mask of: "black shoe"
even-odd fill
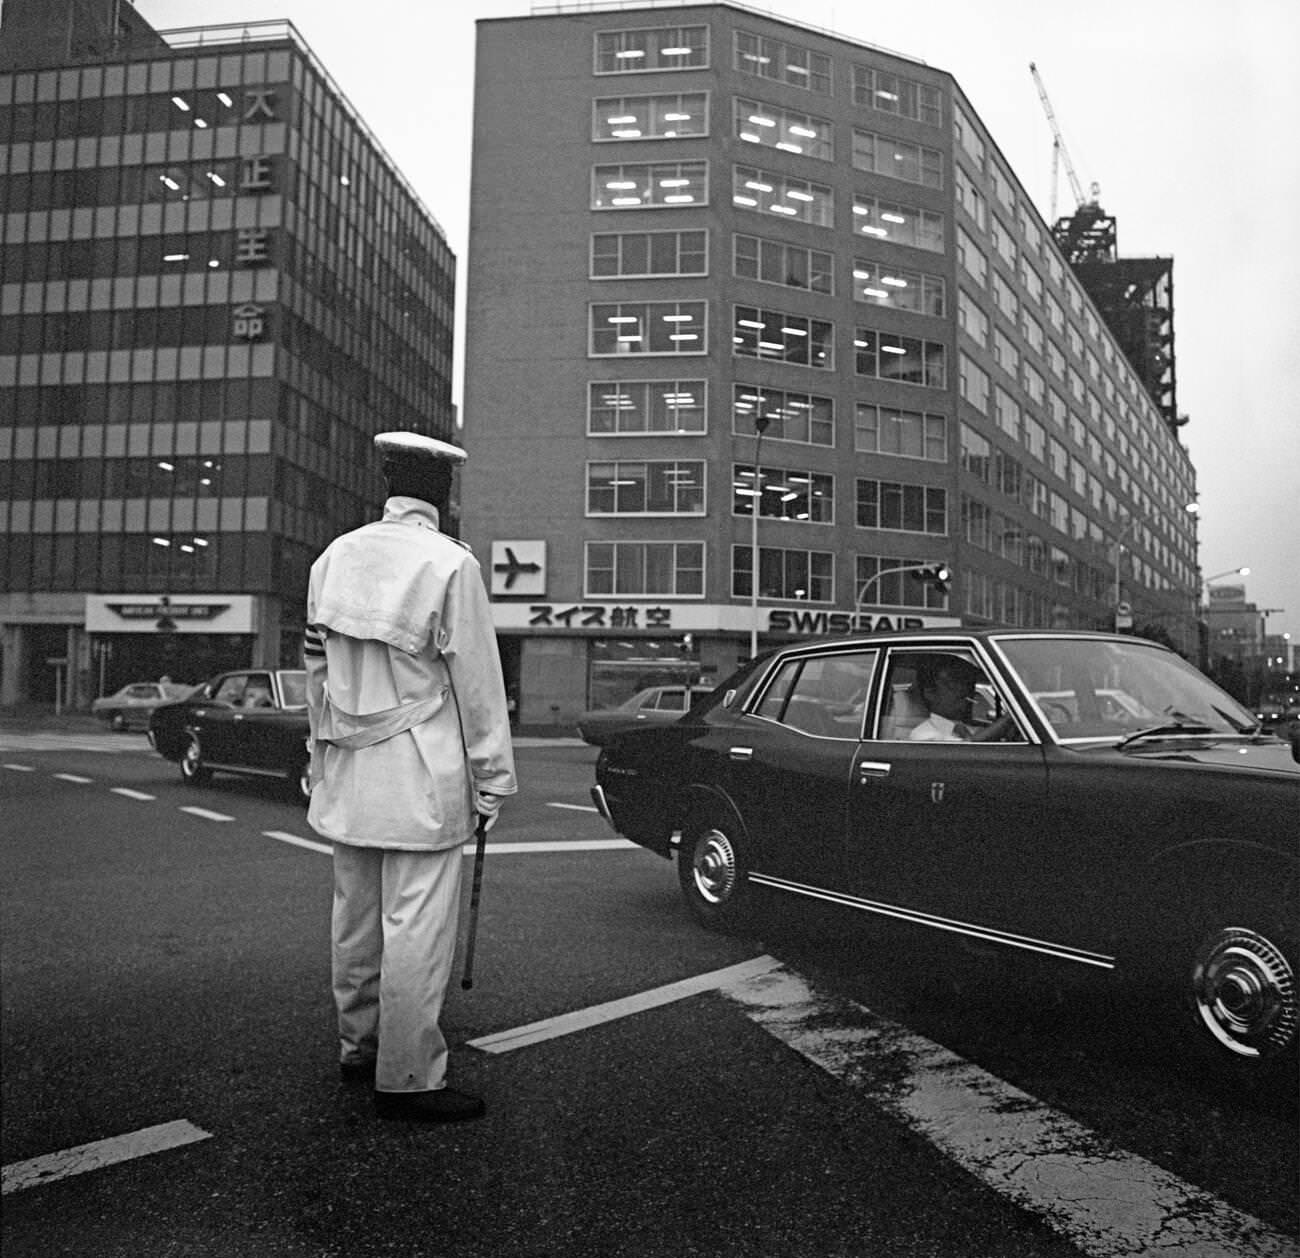
[[[376,1076],[376,1060],[372,1058],[367,1060],[341,1062],[339,1067],[341,1081],[348,1084],[353,1083],[373,1083]]]
[[[485,1114],[485,1104],[481,1098],[449,1088],[439,1090],[412,1092],[375,1092],[375,1112],[379,1118],[421,1122],[453,1122],[477,1119]]]

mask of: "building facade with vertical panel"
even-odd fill
[[[920,61],[731,4],[561,5],[534,16],[479,21],[467,303],[465,533],[487,565],[506,670],[526,726],[560,722],[667,677],[722,678],[750,649],[822,632],[963,623],[1086,627],[1155,622],[1194,655],[1198,588],[1193,465],[955,78]],[[913,578],[907,569],[942,562],[955,573],[948,593]]]
[[[245,663],[297,663],[308,566],[331,537],[374,516],[384,493],[370,445],[374,432],[399,427],[450,438],[455,262],[441,229],[294,29],[284,22],[170,32],[154,32],[126,4],[69,2],[67,24],[50,22],[48,3],[7,0],[0,38],[0,704],[34,700],[83,706],[100,690],[165,673],[188,682]]]

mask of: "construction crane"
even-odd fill
[[[1091,201],[1086,198],[1072,162],[1048,95],[1035,64],[1031,62],[1029,67],[1053,135],[1053,154],[1052,161],[1050,222],[1057,223],[1057,199],[1060,164],[1064,165],[1076,203],[1076,208],[1081,208],[1086,204],[1098,205],[1100,192],[1099,183],[1091,183]]]

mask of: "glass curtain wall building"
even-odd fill
[[[0,37],[9,46],[0,80],[0,659],[0,703],[32,699],[81,706],[102,689],[161,674],[193,682],[225,666],[297,662],[308,565],[331,537],[374,516],[384,492],[370,444],[375,431],[404,427],[447,438],[454,429],[451,388],[455,262],[439,227],[290,24],[272,23],[162,33],[150,31],[132,13],[133,25],[83,43],[75,63],[30,65],[16,20]],[[45,46],[43,59],[68,54]]]
[[[1193,467],[954,77],[915,60],[726,3],[691,6],[562,5],[535,16],[479,22],[466,338],[466,534],[482,554],[490,549],[496,626],[525,724],[546,724],[670,677],[721,678],[748,649],[806,634],[951,623],[1111,627],[1123,603],[1138,623],[1154,620],[1194,654],[1197,575]],[[946,594],[898,570],[939,562],[956,573]],[[508,501],[488,492],[487,480],[512,486]]]

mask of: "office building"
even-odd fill
[[[488,566],[502,653],[524,725],[568,724],[576,712],[673,676],[719,680],[755,646],[855,628],[982,624],[1095,628],[1158,626],[1194,656],[1198,592],[1193,469],[1187,453],[953,75],[914,59],[728,3],[680,6],[562,5],[533,16],[479,21],[467,303],[465,534]],[[937,563],[953,570],[946,593],[910,570]]]
[[[331,537],[372,517],[384,494],[370,440],[381,429],[408,428],[447,438],[454,428],[451,388],[455,263],[441,229],[292,26],[279,22],[158,33],[118,0],[7,0],[0,38],[0,704],[36,700],[83,708],[98,691],[163,674],[193,682],[228,666],[298,663],[308,564]]]

